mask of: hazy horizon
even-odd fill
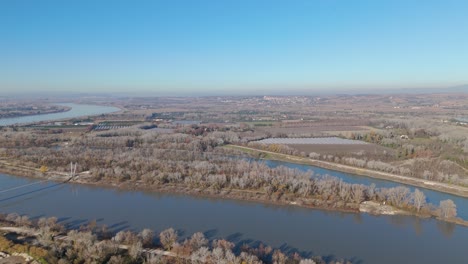
[[[233,96],[297,96],[319,96],[342,95],[356,95],[379,94],[432,94],[455,93],[464,93],[468,92],[468,85],[459,85],[461,86],[443,87],[417,87],[395,88],[376,89],[366,88],[361,89],[357,88],[341,89],[321,89],[313,90],[307,89],[299,90],[284,89],[280,90],[266,89],[257,89],[250,91],[240,90],[228,91],[224,90],[214,91],[175,91],[171,92],[153,91],[108,91],[104,92],[98,91],[93,92],[89,91],[27,91],[29,92],[20,91],[6,92],[0,91],[0,97],[14,98],[29,97],[39,97],[43,98],[52,97],[73,97],[77,96],[82,97],[90,96],[105,97],[111,96],[118,97],[129,97],[133,96],[138,97],[146,96],[159,97],[188,97]]]
[[[0,94],[43,93],[129,93],[167,95],[226,95],[297,94],[389,92],[410,89],[440,89],[468,84],[466,72],[468,65],[468,35],[464,34],[468,24],[468,3],[461,1],[428,1],[422,2],[394,1],[240,1],[230,2],[208,1],[142,1],[137,3],[128,1],[90,1],[68,2],[50,0],[46,1],[8,1],[0,4],[0,31],[2,38],[0,45]]]

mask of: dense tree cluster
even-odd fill
[[[256,142],[251,142],[246,145],[253,148],[279,153],[305,157],[307,156],[313,159],[343,164],[363,168],[412,177],[467,186],[468,186],[468,177],[464,168],[453,161],[436,158],[431,158],[427,157],[410,159],[403,161],[386,162],[379,160],[370,159],[364,155],[360,155],[356,157],[350,157],[347,155],[341,155],[321,154],[313,152],[306,154],[286,145],[264,144]],[[414,149],[414,146],[404,146],[408,149]]]
[[[61,264],[70,263],[103,263],[124,264],[143,263],[147,264],[166,263],[199,263],[214,264],[247,263],[258,264],[262,263],[295,264],[321,264],[325,263],[338,264],[350,263],[349,261],[337,260],[324,260],[320,257],[304,258],[297,253],[286,253],[262,244],[256,247],[245,245],[238,245],[223,239],[214,239],[210,241],[200,231],[184,239],[179,238],[177,231],[171,228],[160,232],[158,242],[153,231],[148,229],[144,229],[138,233],[127,230],[121,231],[115,234],[110,233],[105,226],[97,226],[94,221],[77,229],[68,230],[61,224],[57,223],[57,217],[43,218],[32,221],[26,216],[14,214],[0,215],[0,222],[4,225],[14,225],[27,232],[35,234],[22,243],[36,244],[34,248],[30,244],[28,253],[44,262]],[[158,253],[154,253],[153,249],[159,249]]]
[[[25,102],[8,102],[2,101],[0,104],[0,118],[11,118],[15,117],[33,115],[54,113],[68,111],[72,108],[62,105],[51,105],[47,103]]]
[[[306,172],[284,167],[271,168],[264,163],[232,155],[229,151],[217,147],[227,141],[237,139],[229,132],[210,132],[203,136],[197,136],[177,133],[173,134],[161,134],[134,128],[129,128],[110,132],[102,132],[62,141],[59,148],[30,146],[24,148],[0,149],[0,153],[21,161],[23,165],[48,166],[49,170],[68,171],[68,164],[76,161],[79,165],[78,171],[89,171],[87,181],[122,184],[141,184],[147,188],[162,189],[171,187],[195,189],[221,195],[227,191],[240,191],[242,196],[254,192],[267,200],[288,201],[297,201],[304,205],[324,207],[331,207],[356,210],[361,202],[371,200],[419,212],[422,211],[436,215],[436,207],[426,205],[424,199],[412,199],[415,195],[406,187],[382,188],[346,183],[337,178],[325,176],[314,176],[312,172]],[[368,166],[385,167],[378,161],[367,161]],[[133,147],[126,147],[128,141],[132,141]],[[280,150],[289,148],[280,146]],[[446,216],[453,217],[452,213]]]

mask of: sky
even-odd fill
[[[468,84],[468,1],[434,0],[307,0],[303,1],[287,0],[199,0],[137,1],[101,0],[97,1],[1,0],[0,5],[0,93],[24,93],[48,91],[67,92],[151,92],[164,94],[231,93],[243,93],[277,91],[317,91],[367,89],[371,90],[416,87],[445,87]]]

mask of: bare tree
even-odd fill
[[[258,257],[252,254],[250,254],[246,252],[241,252],[240,256],[239,257],[241,261],[241,263],[258,264],[262,263],[263,262],[259,260]]]
[[[196,251],[192,253],[191,258],[191,262],[194,263],[198,263],[203,264],[201,263],[206,263],[211,254],[210,250],[206,247],[201,247]]]
[[[189,242],[193,250],[196,250],[208,244],[208,240],[205,237],[203,233],[199,232],[195,233],[194,233],[190,239]]]
[[[24,216],[19,217],[16,219],[16,223],[21,226],[30,226],[31,224],[31,222],[28,216],[24,215]]]
[[[143,249],[142,244],[140,241],[136,241],[138,242],[132,244],[129,248],[128,251],[129,255],[132,259],[137,260],[140,256],[142,249]]]
[[[13,222],[15,222],[15,224],[20,217],[21,216],[16,213],[11,213],[7,215],[5,219],[8,221]]]
[[[376,192],[376,187],[375,183],[372,183],[367,189],[367,195],[370,200],[371,198],[371,200],[375,198]]]
[[[170,228],[161,232],[159,236],[160,237],[160,241],[166,250],[171,250],[171,249],[173,245],[177,240],[178,236],[176,231],[172,228]]]
[[[419,212],[422,207],[426,204],[426,197],[423,192],[416,188],[412,196],[413,203],[417,211]]]
[[[158,264],[169,263],[166,261],[164,261],[163,257],[159,255],[151,255],[147,256],[143,263],[144,264]]]
[[[407,205],[410,199],[410,189],[406,187],[402,186],[392,188],[388,189],[388,197],[390,201],[393,205],[401,207]]]
[[[455,204],[452,200],[448,199],[440,202],[440,216],[445,219],[452,218],[456,217],[457,213],[456,205]]]
[[[143,245],[144,246],[148,247],[152,245],[154,237],[154,234],[152,230],[150,229],[143,229],[139,234],[138,236],[141,238]]]
[[[288,257],[282,252],[279,250],[275,250],[273,253],[272,257],[273,261],[274,264],[284,264],[288,261]]]
[[[54,233],[51,231],[49,227],[40,227],[38,230],[38,235],[36,236],[38,243],[44,246],[50,246],[53,242],[53,237]]]
[[[126,263],[125,257],[124,259],[123,257],[119,255],[114,255],[116,256],[113,256],[109,259],[108,264],[122,264]]]
[[[352,184],[351,193],[352,197],[355,203],[360,203],[364,200],[364,196],[365,186],[363,185],[354,184],[353,186]]]
[[[235,244],[229,241],[223,239],[213,240],[212,247],[214,248],[218,248],[218,247],[223,249],[227,251],[228,250],[232,250],[234,248]]]
[[[222,248],[217,247],[212,250],[211,258],[214,263],[221,263],[225,262],[224,251]]]
[[[139,241],[139,237],[131,231],[127,230],[128,231],[121,231],[116,234],[113,239],[114,239],[115,242],[125,244],[130,245]]]
[[[303,259],[298,263],[301,264],[315,264],[317,263],[313,260],[311,259]]]

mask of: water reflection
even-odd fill
[[[452,237],[454,232],[456,228],[456,226],[455,224],[442,221],[437,221],[437,226],[442,233],[448,238],[450,238]]]
[[[356,224],[361,224],[363,223],[362,214],[356,213],[355,215],[354,213],[353,219]]]
[[[268,166],[273,167],[284,166],[289,168],[298,169],[302,171],[310,171],[319,176],[328,175],[340,178],[345,182],[368,185],[374,184],[378,187],[391,188],[391,187],[404,186],[409,188],[414,192],[415,187],[408,185],[367,177],[320,168],[312,166],[271,160],[266,160],[265,162]],[[423,191],[426,196],[427,202],[437,206],[439,205],[440,201],[450,199],[454,201],[457,206],[458,217],[468,220],[468,199],[463,197],[453,195],[422,188],[417,188]]]
[[[176,194],[117,191],[113,189],[81,185],[65,184],[58,187],[46,189],[0,202],[1,213],[16,212],[34,217],[55,216],[70,228],[78,228],[94,219],[100,224],[105,224],[114,232],[127,229],[138,231],[144,228],[150,228],[158,232],[170,227],[179,231],[181,241],[195,232],[204,232],[209,239],[226,238],[239,246],[245,243],[252,245],[261,243],[289,251],[299,251],[303,256],[322,255],[328,259],[341,258],[351,259],[358,263],[421,263],[464,263],[465,259],[462,247],[468,239],[468,228],[450,225],[431,219],[421,219],[410,216],[374,216],[362,214],[316,210],[291,206],[279,206],[191,196]],[[23,184],[29,180],[0,174],[0,182],[8,184]],[[424,247],[414,246],[424,244]]]
[[[414,224],[413,222],[413,227],[415,231],[415,232],[418,236],[422,234],[423,230],[423,225],[422,227],[421,219],[417,218],[419,219],[415,219]]]
[[[58,104],[73,108],[66,112],[56,113],[37,115],[26,116],[11,118],[4,118],[0,119],[0,126],[6,126],[15,124],[36,123],[34,122],[49,121],[63,119],[73,118],[85,116],[90,116],[97,115],[119,111],[121,109],[114,107],[94,105],[86,105],[70,103]]]

